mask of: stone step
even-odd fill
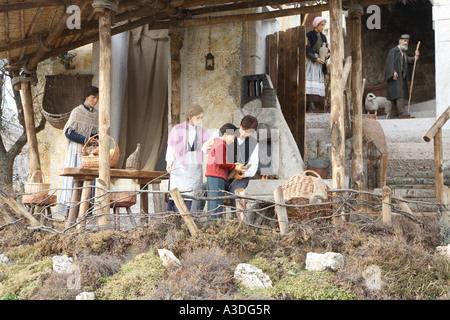
[[[398,171],[394,172],[394,171],[389,173],[389,177],[387,178],[402,177],[419,178],[423,178],[434,179],[435,177],[435,173],[431,171],[410,171],[412,172],[406,171]],[[445,173],[444,171],[444,178],[449,179],[450,179],[450,172],[446,171]]]
[[[435,198],[436,195],[434,187],[430,186],[426,188],[420,188],[419,186],[414,188],[399,188],[395,186],[391,188],[392,192],[392,196],[393,195],[397,194],[401,196],[405,199],[413,199],[411,198],[420,199],[430,199]],[[375,190],[374,188],[374,193],[381,195],[383,193],[382,192],[381,188],[376,188]]]
[[[433,178],[417,177],[387,177],[386,182],[387,186],[404,185],[435,185],[435,180],[433,176]],[[444,179],[444,184],[450,184],[450,179]]]

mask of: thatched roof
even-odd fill
[[[4,0],[0,7],[0,59],[7,59],[10,66],[24,66],[29,70],[35,69],[38,62],[98,40],[98,23],[93,5],[94,0]],[[117,11],[113,13],[112,35],[119,33],[144,25],[148,24],[150,28],[159,29],[173,27],[185,27],[242,21],[252,21],[311,12],[324,11],[328,9],[328,1],[257,0],[120,0]],[[81,10],[81,29],[69,29],[66,22],[73,12],[66,13],[67,5],[77,5]],[[261,7],[270,6],[278,10],[262,13],[242,13],[240,9]],[[394,0],[363,0],[358,2],[365,6],[372,4],[384,4],[396,2]],[[351,0],[343,0],[344,8],[350,5]],[[226,15],[219,14],[227,11]],[[211,18],[207,16],[214,14]]]

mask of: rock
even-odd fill
[[[170,251],[165,249],[158,249],[158,253],[160,258],[163,263],[163,266],[168,267],[180,267],[181,265],[181,263],[178,258],[176,258],[174,254]]]
[[[340,268],[344,266],[344,259],[342,254],[331,252],[327,252],[323,254],[316,253],[312,252],[308,252],[306,259],[306,269],[312,271],[324,271],[328,269],[332,271],[336,271]]]
[[[446,246],[440,246],[436,247],[436,253],[438,253],[440,255],[447,256],[445,257],[450,258],[450,244]]]
[[[236,268],[234,274],[234,278],[238,284],[242,285],[250,289],[263,289],[272,287],[272,282],[269,277],[265,274],[258,268],[246,263],[240,263]]]
[[[53,270],[58,273],[69,273],[69,269],[70,267],[73,263],[73,259],[68,257],[65,255],[61,256],[55,256],[52,258],[53,264]]]
[[[9,258],[4,254],[0,254],[0,262],[3,263],[7,263],[9,262]]]
[[[80,294],[76,296],[76,300],[95,300],[95,294],[92,292],[84,292],[80,293]]]

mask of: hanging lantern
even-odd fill
[[[210,51],[205,57],[205,69],[208,70],[214,70],[214,55],[210,54],[212,53]]]

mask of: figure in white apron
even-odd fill
[[[202,168],[203,156],[202,145],[211,138],[209,136],[202,126],[202,122],[204,114],[203,109],[197,105],[193,105],[187,109],[186,117],[186,121],[173,127],[168,137],[168,143],[166,155],[166,161],[167,165],[166,170],[170,173],[169,182],[169,190],[176,188],[183,194],[189,195],[193,195],[193,191],[195,187],[202,183],[203,179]],[[167,211],[176,211],[177,209],[172,199],[169,198]],[[190,211],[191,200],[185,200],[186,205]]]

